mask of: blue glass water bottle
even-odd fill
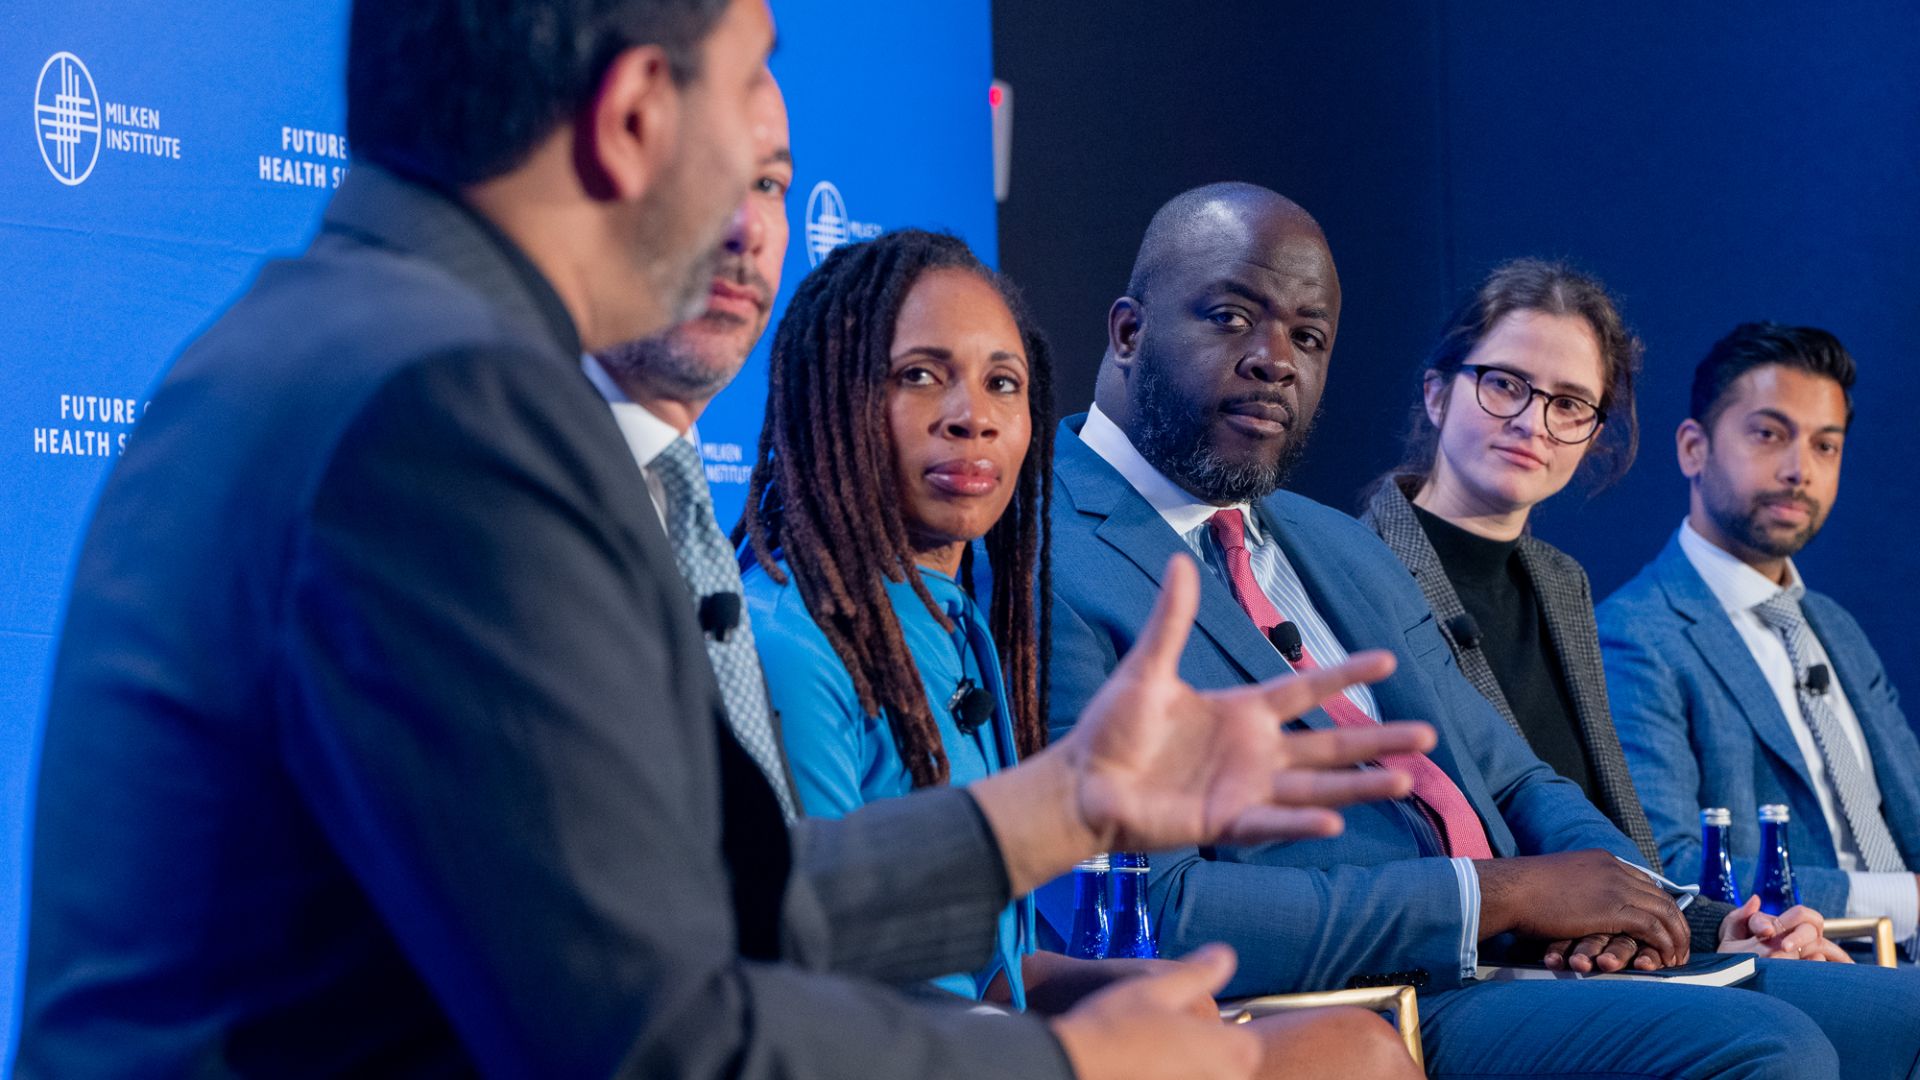
[[[1705,808],[1700,811],[1702,830],[1702,865],[1698,879],[1701,896],[1736,906],[1742,903],[1727,842],[1732,818],[1728,808]]]
[[[1156,958],[1157,952],[1148,905],[1148,859],[1144,853],[1114,853],[1111,857],[1113,887],[1108,958]]]
[[[1068,956],[1080,959],[1104,959],[1108,953],[1110,929],[1109,896],[1110,862],[1107,855],[1103,854],[1077,863],[1073,871],[1073,913],[1065,947]]]
[[[1759,807],[1759,818],[1761,834],[1759,858],[1752,892],[1759,895],[1761,911],[1778,916],[1801,901],[1789,856],[1788,843],[1789,807],[1779,804],[1770,804]]]

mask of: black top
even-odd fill
[[[1417,507],[1413,508],[1465,610],[1478,626],[1480,647],[1525,736],[1535,753],[1559,774],[1575,782],[1591,800],[1598,785],[1578,725],[1577,715],[1558,654],[1547,628],[1537,595],[1518,553],[1518,540],[1504,541],[1482,537]]]

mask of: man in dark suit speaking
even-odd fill
[[[635,462],[580,358],[697,312],[714,273],[708,260],[752,176],[772,26],[763,0],[420,0],[354,7],[348,52],[349,134],[360,157],[304,256],[268,266],[243,298],[177,361],[102,494],[80,556],[55,669],[40,776],[20,1076],[382,1074],[701,1077],[1245,1075],[1252,1042],[1195,1014],[1232,969],[1224,950],[1174,976],[1118,987],[1052,1025],[918,1004],[870,981],[919,979],[984,957],[1005,901],[1092,851],[1326,831],[1333,815],[1288,805],[1394,793],[1398,787],[1317,770],[1425,742],[1417,727],[1369,739],[1282,738],[1278,722],[1352,678],[1384,675],[1385,657],[1251,691],[1201,696],[1172,672],[1196,591],[1183,566],[1150,635],[1082,722],[1091,732],[973,788],[902,800],[795,839],[834,874],[789,874],[794,862],[771,788],[722,723],[700,629]],[[870,936],[842,928],[893,919]]]

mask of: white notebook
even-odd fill
[[[1569,970],[1552,970],[1539,966],[1479,966],[1476,976],[1481,981],[1548,980],[1617,980],[1712,986],[1736,985],[1752,977],[1755,972],[1754,956],[1742,954],[1705,954],[1693,957],[1686,965],[1652,971],[1627,969],[1611,973],[1580,973]]]

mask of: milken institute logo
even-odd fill
[[[75,186],[87,179],[97,161],[101,140],[100,101],[93,79],[83,63],[74,54],[64,51],[53,54],[42,68],[36,90],[36,128],[41,154],[51,173],[64,185]]]
[[[834,248],[849,242],[870,239],[884,231],[881,226],[850,219],[844,198],[835,184],[823,179],[815,185],[808,198],[804,215],[807,250],[810,266],[818,266]]]

